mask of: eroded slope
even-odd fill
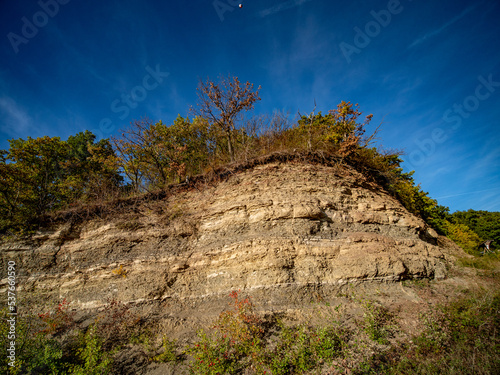
[[[20,292],[40,303],[68,299],[74,309],[91,311],[104,305],[111,299],[134,305],[145,316],[165,321],[173,328],[186,319],[209,319],[220,311],[232,290],[241,290],[259,300],[263,309],[293,309],[310,300],[313,294],[328,298],[345,285],[361,282],[393,282],[398,280],[424,277],[441,279],[446,277],[446,255],[437,244],[437,237],[433,231],[425,228],[425,222],[407,212],[400,203],[352,169],[297,163],[269,163],[234,175],[214,186],[198,186],[161,202],[143,203],[120,217],[106,220],[95,219],[75,225],[69,223],[36,236],[32,240],[5,243],[1,246],[2,263],[14,258],[18,266]],[[6,278],[1,283],[6,287]]]

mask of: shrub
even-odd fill
[[[0,356],[0,372],[6,374],[29,374],[33,372],[47,373],[60,373],[64,368],[62,361],[62,346],[48,334],[44,333],[39,319],[32,316],[26,316],[21,314],[16,317],[15,334],[15,340],[16,346],[14,367],[5,353]],[[6,309],[0,310],[0,347],[5,348],[10,347],[9,329],[10,325],[6,320],[12,318]]]
[[[470,209],[467,211],[458,211],[452,214],[452,222],[459,224],[465,224],[483,240],[495,240],[491,245],[491,249],[500,248],[500,212],[477,211]]]
[[[493,271],[500,268],[500,256],[497,252],[493,254],[487,254],[483,256],[479,256],[471,258],[459,258],[458,261],[462,266],[486,270]]]
[[[73,314],[69,312],[69,304],[65,299],[54,308],[45,313],[21,312],[16,316],[15,335],[16,350],[14,366],[10,366],[7,356],[0,356],[0,372],[7,374],[105,374],[111,373],[112,365],[112,357],[121,345],[132,341],[132,336],[138,337],[137,318],[130,313],[127,307],[115,301],[109,302],[95,323],[88,328],[85,332],[76,330]],[[0,311],[0,346],[7,348],[11,340],[10,323],[6,320],[12,317],[5,308]]]
[[[76,352],[77,357],[81,363],[76,365],[71,366],[70,374],[75,375],[98,375],[110,373],[112,366],[112,359],[110,353],[103,351],[103,340],[96,332],[98,328],[97,324],[95,324],[90,326],[85,334],[80,334],[79,343],[79,347]]]
[[[455,224],[447,222],[445,226],[447,232],[447,236],[451,239],[458,245],[464,249],[468,253],[474,255],[479,255],[478,246],[482,242],[478,235],[474,231],[470,230],[468,226],[464,224]]]
[[[174,340],[169,340],[165,335],[162,339],[162,344],[163,352],[160,354],[153,357],[153,360],[159,362],[175,362],[179,359],[176,353],[176,341]]]
[[[313,353],[310,340],[310,335],[306,327],[302,326],[296,327],[286,327],[282,325],[280,327],[281,331],[276,348],[269,353],[267,361],[272,372],[272,374],[276,374],[280,375],[294,373],[301,373],[306,371],[314,366]]]
[[[191,355],[193,359],[191,370],[193,374],[215,374],[236,371],[245,367],[248,363],[257,359],[262,348],[262,338],[263,330],[261,326],[261,321],[253,311],[253,306],[248,298],[242,299],[239,298],[238,292],[234,291],[229,296],[234,300],[229,304],[233,309],[222,312],[213,326],[214,331],[208,334],[202,329],[198,333],[199,341],[187,349],[187,353]]]
[[[39,333],[52,334],[67,330],[73,326],[74,322],[73,320],[74,314],[69,312],[69,305],[68,300],[64,299],[56,308],[53,312],[42,313],[38,315],[40,319],[44,323],[45,327]]]
[[[425,328],[422,333],[413,338],[413,344],[409,344],[398,347],[393,347],[384,353],[376,355],[367,362],[367,370],[354,373],[379,373],[405,375],[412,374],[485,374],[497,374],[500,370],[500,338],[497,333],[500,326],[500,293],[496,291],[492,293],[483,290],[474,292],[473,296],[459,298],[424,315],[422,319],[425,324]]]
[[[375,341],[381,344],[388,344],[389,342],[387,338],[391,335],[391,330],[393,329],[389,325],[392,319],[392,317],[386,308],[379,306],[375,306],[372,302],[368,301],[364,303],[364,330],[368,335],[370,339]]]
[[[208,336],[202,329],[198,333],[199,341],[187,349],[186,353],[192,356],[193,361],[190,367],[191,374],[205,374],[210,375],[232,373],[243,368],[243,366],[240,361],[242,357],[242,353],[238,352],[235,342],[228,337],[219,337]]]

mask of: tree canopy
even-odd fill
[[[85,201],[102,199],[121,184],[122,179],[114,163],[114,152],[108,140],[102,140],[95,143],[95,135],[87,131],[70,137],[65,141],[61,141],[59,137],[47,137],[9,140],[10,145],[9,150],[2,150],[0,162],[0,232],[13,228],[30,228],[36,220],[48,212],[63,208],[77,199]]]
[[[235,159],[235,155],[233,135],[235,128],[235,121],[242,111],[247,111],[253,108],[256,101],[260,100],[259,91],[260,85],[256,91],[253,91],[253,84],[247,82],[243,87],[238,78],[229,76],[225,77],[221,76],[218,82],[214,82],[208,79],[205,81],[200,80],[198,90],[198,102],[197,107],[192,109],[195,114],[207,120],[211,126],[217,127],[224,133],[227,141],[228,152],[232,163]]]

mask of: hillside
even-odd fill
[[[7,261],[16,261],[19,307],[29,306],[34,311],[45,311],[65,300],[78,327],[85,328],[113,303],[125,307],[137,317],[136,326],[149,327],[157,339],[163,334],[187,344],[194,340],[196,329],[210,325],[225,308],[230,292],[238,291],[251,299],[261,316],[297,319],[306,317],[314,303],[337,305],[341,303],[359,315],[359,304],[352,297],[374,300],[403,317],[411,316],[406,322],[406,329],[413,329],[418,317],[411,314],[423,310],[427,303],[414,291],[404,288],[402,282],[417,280],[430,280],[436,289],[472,288],[479,280],[471,281],[456,268],[456,258],[468,256],[447,238],[440,236],[421,219],[411,214],[378,184],[345,164],[329,165],[297,160],[288,162],[272,161],[239,171],[229,171],[219,182],[205,183],[200,179],[163,199],[143,200],[101,218],[97,215],[84,219],[55,223],[30,239],[9,241],[0,246],[2,269],[7,269]],[[141,358],[130,373],[154,373],[163,367],[144,363],[144,356],[133,352]],[[445,301],[442,296],[430,296],[429,301]],[[8,279],[2,279],[2,290],[6,292]]]
[[[0,167],[0,249],[2,270],[1,289],[8,297],[8,304],[1,312],[2,345],[10,348],[9,356],[0,359],[0,368],[12,374],[223,374],[287,374],[444,373],[467,369],[471,360],[476,363],[476,346],[483,349],[477,367],[487,375],[500,367],[499,340],[489,335],[498,329],[498,257],[494,254],[478,258],[477,246],[483,239],[433,199],[402,168],[401,152],[372,147],[378,129],[368,136],[364,133],[373,115],[360,122],[358,105],[344,102],[326,114],[301,115],[294,124],[282,113],[248,119],[235,128],[235,122],[260,99],[252,84],[241,85],[237,77],[227,77],[218,82],[200,82],[200,102],[194,119],[179,117],[170,125],[145,119],[133,122],[118,139],[100,139],[88,130],[62,140],[58,137],[10,140],[11,149],[2,151]],[[494,233],[495,225],[485,228],[484,236]]]

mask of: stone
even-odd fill
[[[295,162],[260,165],[233,175],[216,185],[177,194],[163,201],[149,203],[135,208],[137,224],[126,230],[120,215],[103,220],[96,218],[72,226],[65,223],[32,240],[13,240],[0,245],[2,270],[6,270],[6,262],[14,259],[18,272],[18,293],[40,305],[56,304],[66,297],[72,309],[88,311],[89,317],[113,298],[133,308],[146,320],[153,318],[182,337],[190,328],[213,319],[227,303],[230,291],[239,290],[261,302],[259,308],[265,311],[293,309],[311,301],[314,295],[321,294],[326,301],[347,284],[390,283],[413,278],[446,279],[447,256],[442,246],[438,246],[437,235],[423,220],[411,214],[396,200],[380,187],[349,167],[333,167]],[[167,210],[174,206],[176,215],[163,215],[150,208],[153,203]],[[0,284],[0,293],[6,293],[7,281],[5,277]]]

